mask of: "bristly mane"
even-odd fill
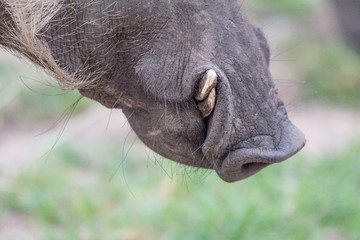
[[[78,74],[60,67],[52,55],[51,51],[47,43],[41,36],[41,32],[50,22],[54,17],[64,6],[64,1],[60,0],[0,0],[0,19],[5,22],[0,24],[0,44],[9,51],[18,56],[24,56],[45,70],[50,75],[58,80],[61,88],[68,90],[79,88],[88,88],[94,80],[90,75]],[[79,69],[79,72],[87,72],[82,69]],[[69,6],[70,2],[65,4]]]

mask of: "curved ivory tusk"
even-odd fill
[[[208,70],[200,81],[199,84],[199,88],[197,94],[195,95],[195,99],[198,101],[202,101],[209,96],[209,95],[213,88],[214,89],[217,83],[217,75],[215,71],[216,70],[210,69],[212,70]]]
[[[210,92],[207,98],[202,102],[198,103],[198,107],[201,113],[203,118],[205,118],[209,116],[212,112],[215,106],[216,96],[216,90],[213,88]]]

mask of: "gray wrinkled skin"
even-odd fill
[[[85,1],[64,1],[60,9],[38,35],[48,46],[59,67],[75,74],[79,78],[90,75],[97,76],[96,81],[78,88],[81,94],[93,99],[110,108],[122,108],[132,127],[142,141],[149,147],[163,156],[180,163],[200,168],[214,169],[223,180],[231,182],[249,177],[268,165],[285,160],[300,150],[305,144],[304,136],[288,119],[285,107],[278,95],[268,69],[269,61],[269,48],[263,33],[246,20],[236,0],[189,0]],[[208,69],[214,69],[219,77],[216,89],[217,97],[214,111],[208,118],[203,119],[194,99],[194,95],[199,81]],[[36,58],[22,49],[22,53],[36,63]],[[0,44],[13,49],[4,38],[0,38]],[[48,68],[46,63],[41,63],[44,68]],[[10,17],[3,14],[2,18]]]

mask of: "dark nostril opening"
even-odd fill
[[[258,171],[270,165],[269,163],[264,163],[254,162],[251,162],[243,164],[242,169],[245,171]]]

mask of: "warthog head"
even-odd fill
[[[284,104],[280,99],[269,72],[269,48],[263,33],[245,19],[236,0],[152,0],[122,1],[108,0],[98,1],[70,0],[66,1],[42,0],[33,1],[21,0],[0,0],[0,44],[7,48],[20,53],[42,67],[56,78],[64,88],[77,88],[82,95],[93,99],[110,108],[121,108],[140,139],[149,147],[159,154],[180,163],[200,168],[214,169],[223,180],[230,182],[247,178],[265,167],[289,158],[304,146],[304,136],[288,119]]]

